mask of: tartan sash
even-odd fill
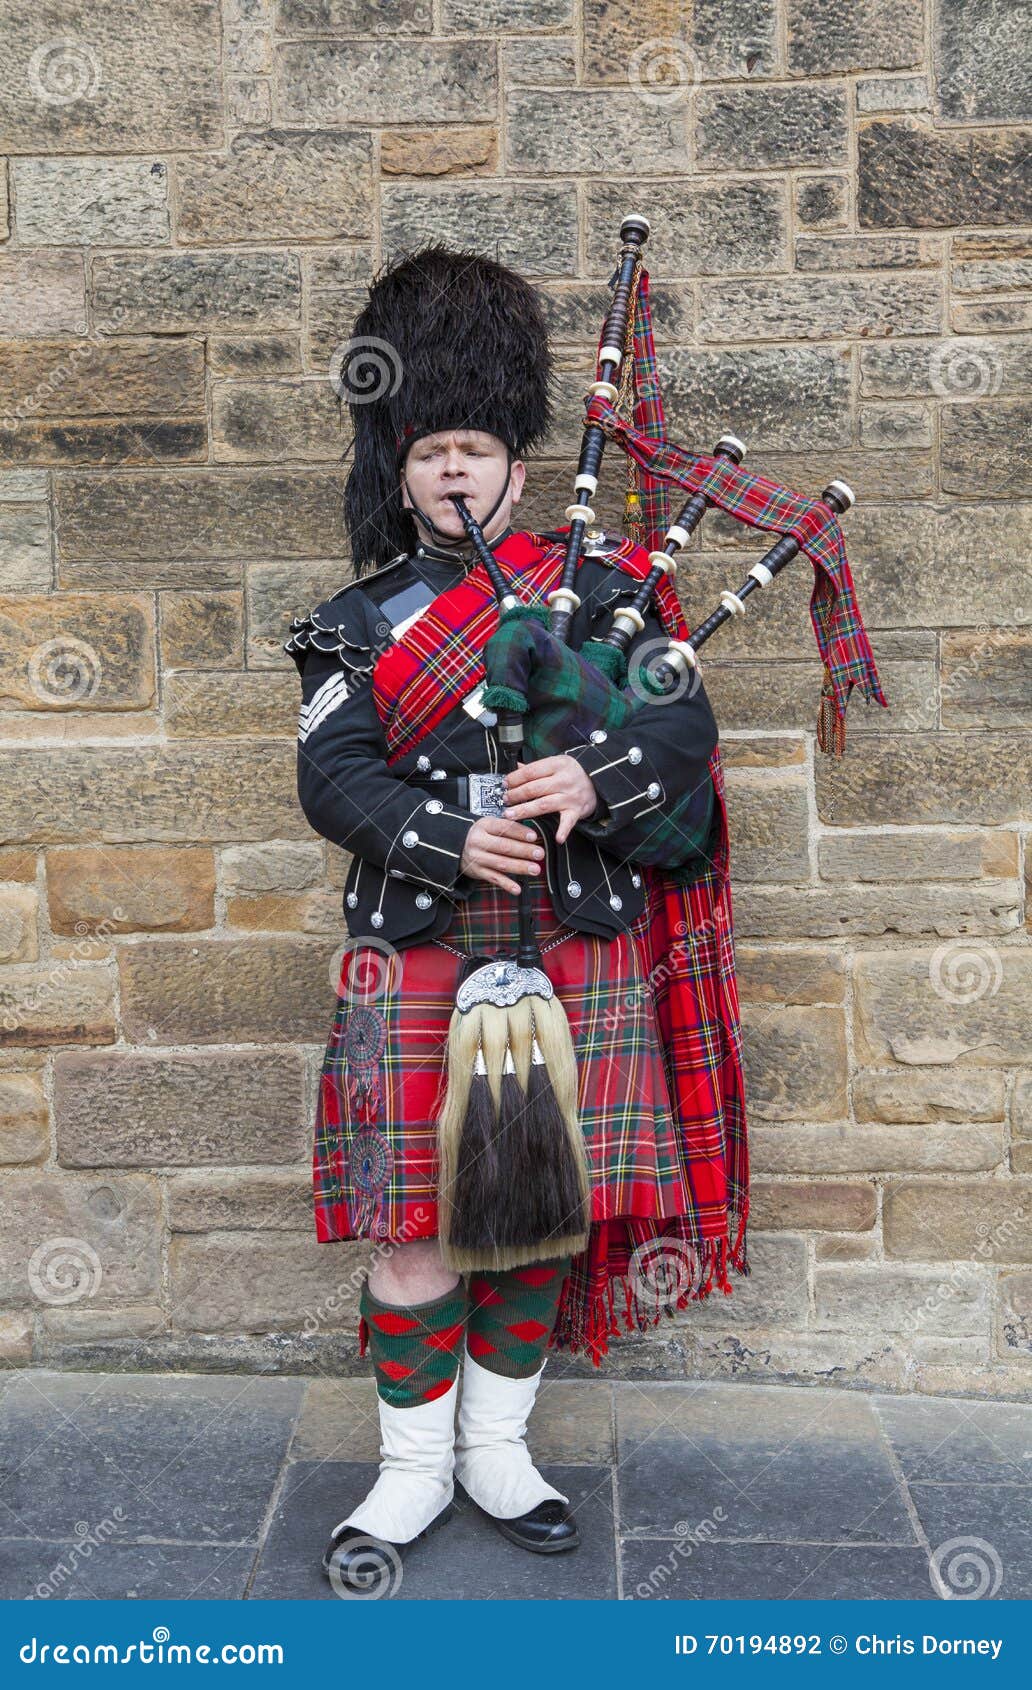
[[[378,658],[372,673],[372,696],[385,733],[389,764],[397,761],[437,726],[457,702],[485,678],[483,650],[499,623],[497,600],[482,562],[473,565],[462,581],[435,598],[414,624]],[[508,535],[494,551],[513,590],[526,602],[541,601],[560,581],[566,542],[552,542],[528,530]],[[610,560],[639,580],[649,571],[647,556],[633,541],[624,538]],[[664,582],[666,604],[678,602],[669,582]]]

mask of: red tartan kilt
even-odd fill
[[[394,953],[385,945],[356,944],[343,960],[339,1000],[323,1063],[313,1159],[316,1230],[320,1242],[357,1238],[404,1241],[437,1236],[435,1115],[444,1092],[446,1045],[461,957],[432,941]],[[621,1217],[662,1218],[690,1214],[698,1197],[689,1160],[699,1150],[675,1119],[650,987],[643,964],[644,920],[612,941],[562,928],[544,884],[535,882],[536,931],[544,949],[544,964],[566,1011],[578,1060],[580,1113],[592,1172],[594,1222]],[[442,939],[458,951],[494,954],[511,951],[516,926],[514,897],[483,883],[460,905]]]

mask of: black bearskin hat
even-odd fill
[[[472,251],[455,251],[435,243],[389,264],[369,288],[369,298],[355,322],[334,384],[351,413],[355,436],[352,463],[345,489],[345,516],[356,573],[384,563],[415,544],[415,527],[400,498],[400,469],[410,444],[425,434],[463,428],[486,431],[501,439],[518,458],[544,438],[551,420],[553,365],[541,302],[536,290],[512,269]]]

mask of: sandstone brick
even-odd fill
[[[833,1004],[843,1002],[845,986],[844,960],[840,955],[815,948],[786,949],[744,943],[736,945],[737,977],[740,997],[743,1002],[781,1004]]]
[[[78,1344],[87,1344],[126,1337],[137,1337],[144,1340],[153,1340],[166,1330],[168,1323],[167,1316],[157,1303],[136,1305],[120,1305],[109,1308],[97,1308],[89,1304],[79,1304],[64,1308],[46,1308],[42,1315],[43,1330],[52,1338]]]
[[[34,749],[0,749],[0,823],[11,836],[58,844],[244,842],[251,839],[307,837],[311,833],[296,800],[296,755],[293,747],[283,742],[229,745],[219,743],[53,748],[43,761]]]
[[[38,956],[38,898],[34,888],[27,886],[0,886],[0,963],[9,964],[35,961]]]
[[[884,1235],[886,1252],[888,1256],[931,1262],[951,1260],[1024,1263],[1032,1260],[1032,1180],[1012,1178],[1003,1180],[938,1181],[933,1179],[893,1182],[886,1186],[884,1201]]]
[[[219,144],[222,120],[219,60],[213,49],[219,34],[218,7],[213,0],[112,0],[81,29],[73,19],[42,10],[31,0],[10,0],[7,10],[5,63],[0,79],[0,152],[84,153],[98,147],[115,152]]]
[[[913,269],[941,266],[943,257],[941,238],[935,235],[863,235],[821,234],[798,236],[795,245],[795,269],[804,271],[827,270]]]
[[[304,380],[267,382],[221,382],[213,388],[212,440],[216,459],[225,462],[271,463],[339,461],[352,436],[335,389],[324,378]]]
[[[194,330],[286,329],[300,322],[300,275],[297,257],[290,253],[258,252],[164,253],[160,254],[121,253],[94,257],[92,293],[94,308],[101,316],[116,319],[121,332],[185,333]]]
[[[761,1181],[755,1184],[751,1194],[750,1220],[759,1230],[822,1231],[864,1231],[874,1227],[877,1211],[877,1191],[872,1183]]]
[[[1032,726],[1032,632],[999,628],[984,632],[959,632],[944,634],[942,650],[942,723],[945,728],[990,727],[1019,729]]]
[[[380,164],[383,175],[437,176],[496,170],[498,161],[498,135],[495,127],[484,125],[462,127],[457,125],[438,129],[385,132],[381,138]]]
[[[49,479],[45,471],[26,469],[0,469],[0,500],[14,504],[25,502],[36,502],[45,501],[49,495]]]
[[[870,627],[910,629],[914,652],[921,650],[920,629],[970,627],[976,622],[991,627],[1000,622],[999,569],[1006,566],[1012,605],[1022,606],[1032,591],[1032,560],[1026,555],[1032,528],[1032,503],[1018,501],[1001,505],[977,504],[938,510],[915,504],[857,506],[849,518],[849,553],[863,573],[863,603],[866,621]],[[886,636],[882,633],[874,642],[880,656]],[[955,819],[968,823],[977,818],[962,812]],[[888,728],[894,719],[888,715],[883,721]],[[875,567],[864,567],[869,558]]]
[[[59,1160],[65,1167],[149,1167],[289,1163],[304,1155],[311,1139],[305,1115],[302,1057],[300,1051],[219,1051],[183,1049],[106,1052],[59,1052],[56,1057],[54,1105]]]
[[[443,32],[496,31],[519,32],[560,28],[572,23],[574,15],[574,0],[444,0],[442,18]]]
[[[205,381],[203,344],[196,340],[169,341],[127,338],[123,340],[35,340],[8,343],[0,352],[0,437],[10,459],[39,458],[65,463],[72,454],[93,459],[121,446],[123,459],[163,456],[179,441],[181,451],[192,441],[205,445]]]
[[[744,936],[830,938],[851,935],[935,935],[946,938],[965,934],[991,935],[1009,933],[1021,925],[1021,889],[1016,883],[999,886],[953,888],[941,885],[921,889],[878,886],[853,889],[744,886],[736,904],[736,926]]]
[[[920,110],[927,109],[930,103],[927,77],[923,75],[907,76],[877,76],[858,79],[856,86],[857,109],[861,113]]]
[[[944,491],[967,496],[1005,494],[1011,497],[1032,493],[1032,466],[1029,459],[1028,440],[1032,414],[1032,400],[1015,400],[947,405],[942,410],[941,466]]]
[[[976,880],[984,876],[1017,877],[1017,834],[999,834],[973,830],[920,831],[915,829],[896,833],[867,833],[826,835],[818,841],[819,871],[823,879],[873,882],[896,881],[923,883],[930,881]]]
[[[886,1123],[981,1122],[1002,1121],[1004,1107],[1004,1080],[1002,1076],[988,1073],[970,1074],[948,1071],[879,1073],[860,1071],[853,1080],[853,1107],[857,1121]]]
[[[304,132],[271,129],[235,135],[226,154],[195,155],[183,161],[178,173],[177,236],[185,244],[213,245],[222,242],[338,239],[371,233],[373,196],[371,135],[357,131],[316,129]]]
[[[1000,1125],[961,1125],[933,1124],[918,1131],[894,1125],[870,1124],[860,1128],[849,1125],[813,1125],[803,1123],[764,1128],[761,1124],[752,1136],[751,1154],[753,1174],[842,1174],[891,1172],[970,1173],[998,1168],[1006,1158],[1004,1130]]]
[[[396,254],[434,240],[461,246],[475,227],[480,249],[497,256],[501,262],[519,266],[522,272],[532,276],[569,276],[577,271],[576,187],[571,183],[490,183],[441,181],[416,184],[385,183],[381,196],[382,238],[385,252]]]
[[[849,413],[849,361],[832,346],[766,346],[740,349],[707,349],[671,348],[666,355],[664,393],[671,430],[675,438],[714,441],[728,428],[742,435],[757,452],[845,444],[851,432]]]
[[[73,709],[107,710],[142,709],[154,698],[154,645],[152,611],[148,602],[141,598],[83,595],[41,598],[22,596],[0,600],[0,654],[6,671],[0,701],[6,709],[50,710]]]
[[[861,227],[949,228],[960,224],[993,225],[1029,222],[1032,212],[1032,180],[1023,169],[1023,141],[1016,131],[971,128],[962,135],[933,129],[915,119],[893,118],[864,122],[859,128],[858,218]]]
[[[40,591],[50,588],[52,575],[52,547],[49,509],[42,504],[0,504],[0,558],[5,586],[10,591]]]
[[[1032,382],[1032,350],[1024,339],[968,336],[927,343],[900,342],[866,346],[860,352],[861,396],[886,398],[929,397],[952,399],[976,399],[988,393],[1003,395],[1026,392]]]
[[[303,1329],[346,1275],[342,1250],[355,1261],[368,1253],[368,1246],[340,1247],[330,1253],[307,1234],[235,1231],[174,1235],[169,1249],[174,1326],[189,1331],[232,1332]],[[338,1299],[333,1312],[317,1322],[318,1326],[354,1328],[357,1324],[357,1303],[361,1282],[356,1273],[350,1294]]]
[[[255,894],[273,892],[296,892],[309,889],[321,881],[323,869],[323,848],[318,842],[292,844],[266,843],[231,847],[220,853],[223,884],[229,893]]]
[[[307,34],[370,34],[385,23],[392,34],[410,34],[430,31],[431,19],[421,0],[279,0],[277,11],[277,26],[280,32],[291,36]],[[246,5],[266,9],[266,0],[245,0]],[[242,21],[251,21],[249,13]]]
[[[115,245],[150,246],[169,242],[168,175],[166,163],[157,159],[119,159],[98,157],[89,159],[23,158],[12,161],[19,239],[27,245]]]
[[[707,170],[833,166],[846,164],[848,128],[845,89],[833,84],[793,84],[785,87],[751,86],[700,89],[695,99],[696,145],[697,168]]]
[[[1021,123],[1032,119],[1032,95],[1024,57],[1026,39],[1021,12],[1004,0],[939,0],[932,12],[932,50],[937,115],[940,121],[962,124],[992,122]]]
[[[651,227],[648,250],[649,262],[663,276],[723,275],[728,272],[764,272],[785,266],[787,239],[784,191],[779,183],[758,178],[723,180],[719,186],[700,182],[589,183],[587,189],[588,266],[592,274],[608,277],[613,267],[613,231],[618,228],[627,204],[648,204]]]
[[[816,1317],[818,1325],[854,1329],[858,1327],[883,1332],[942,1335],[982,1334],[988,1330],[989,1288],[984,1273],[968,1269],[945,1280],[941,1274],[891,1268],[879,1263],[870,1265],[818,1266],[815,1273]]]
[[[0,241],[6,241],[10,235],[10,207],[8,177],[7,160],[0,161]]]
[[[639,171],[669,174],[687,172],[688,158],[684,103],[664,102],[648,106],[648,124],[642,124],[642,93],[634,89],[568,90],[558,102],[551,91],[513,89],[507,99],[507,163],[511,170],[536,174],[560,171],[572,174],[620,170],[627,165],[626,135],[635,132],[634,165]]]
[[[1027,1055],[1027,999],[1032,971],[1032,952],[973,940],[918,953],[868,952],[856,958],[857,1052],[863,1062],[876,1066],[892,1061],[908,1066],[943,1065],[983,1068],[1003,1067],[1024,1061]]]
[[[284,654],[282,645],[287,636],[291,619],[306,612],[343,586],[351,574],[349,565],[336,561],[317,565],[269,563],[255,563],[247,570],[247,618],[248,636],[247,663],[250,668],[275,666],[296,671],[291,659]]]
[[[35,881],[37,860],[35,851],[14,846],[0,847],[0,882],[22,882],[31,883]]]
[[[530,38],[503,42],[503,85],[507,88],[523,86],[571,86],[576,78],[576,54],[573,40],[553,37],[537,40]]]
[[[819,663],[807,652],[807,662],[755,663],[707,661],[705,672],[706,690],[722,728],[771,728],[812,730],[815,724],[821,677]],[[913,728],[933,728],[936,724],[936,673],[933,653],[917,661],[894,662],[886,648],[890,637],[884,634],[875,640],[879,676],[896,721],[902,719]],[[867,704],[858,693],[849,709],[847,739],[850,745],[857,735],[881,731],[889,721],[879,704]],[[764,642],[764,657],[779,649],[772,619],[758,615],[742,644]],[[789,645],[811,640],[810,622],[803,611],[791,629]]]
[[[34,1309],[86,1299],[98,1306],[155,1299],[160,1280],[160,1210],[156,1181],[134,1175],[70,1174],[28,1169],[7,1171],[0,1187],[0,1296],[5,1307]]]
[[[300,370],[300,341],[297,333],[282,332],[270,334],[211,335],[207,341],[209,366],[213,376],[254,378],[296,373]]]
[[[818,1235],[814,1242],[815,1261],[840,1263],[875,1259],[877,1252],[877,1236],[873,1233],[831,1234]]]
[[[0,254],[0,334],[17,338],[36,335],[81,334],[86,331],[85,271],[82,253],[15,253]]]
[[[175,1176],[168,1185],[169,1226],[173,1233],[196,1233],[239,1230],[304,1232],[310,1223],[312,1201],[310,1169],[227,1173],[186,1173]]]
[[[1032,787],[1032,742],[1020,735],[985,732],[976,734],[944,733],[879,734],[864,743],[862,778],[853,770],[824,767],[832,759],[817,759],[815,769],[818,816],[823,821],[848,826],[889,823],[912,824],[938,822],[993,825],[1029,818]]]
[[[339,891],[311,891],[300,894],[270,893],[227,900],[226,921],[229,927],[255,932],[266,931],[337,934],[341,928],[342,905]]]
[[[735,841],[737,877],[744,881],[794,881],[809,875],[808,832],[808,799],[803,781],[793,774],[773,780],[768,771],[756,772],[736,771],[728,780],[727,797],[731,834]]]
[[[103,964],[54,961],[32,967],[12,966],[7,969],[4,984],[0,991],[0,1045],[16,1047],[57,1044],[111,1044],[116,1036],[113,974]]]
[[[924,15],[921,0],[844,0],[788,0],[788,64],[791,72],[810,76],[872,68],[883,69],[903,69],[921,63],[924,47]]]
[[[1002,292],[1012,289],[1025,289],[1032,285],[1032,242],[1026,236],[1001,234],[979,235],[954,235],[951,244],[951,284],[953,291],[959,293]]]
[[[748,1277],[733,1275],[734,1290],[730,1297],[721,1297],[719,1305],[710,1297],[692,1305],[680,1318],[691,1330],[693,1338],[710,1328],[737,1330],[744,1326],[784,1331],[806,1326],[808,1311],[807,1271],[807,1247],[805,1239],[786,1233],[763,1233],[756,1231],[749,1240],[750,1272]]]
[[[901,450],[926,449],[933,445],[933,420],[929,407],[921,405],[885,405],[862,405],[858,411],[859,437],[863,446],[893,448]]]
[[[161,645],[162,661],[166,671],[176,668],[239,668],[243,661],[243,601],[240,592],[199,592],[165,593],[161,600]]]
[[[699,336],[704,340],[831,339],[853,336],[885,336],[909,333],[930,334],[942,331],[941,283],[938,276],[909,275],[905,279],[893,276],[819,277],[791,277],[737,282],[730,296],[724,284],[704,284],[701,291]]]
[[[179,561],[242,560],[271,556],[285,558],[337,555],[341,542],[341,477],[326,470],[280,474],[270,470],[234,474],[166,471],[122,476],[115,472],[100,479],[70,473],[55,477],[55,495],[59,518],[63,579],[76,574],[78,566],[107,560],[161,561],[170,549],[170,535]]]
[[[227,736],[296,737],[298,689],[296,674],[229,674],[181,671],[167,676],[164,689],[166,722],[168,735],[204,739]]]
[[[704,80],[759,78],[776,74],[782,63],[778,39],[778,8],[774,0],[703,0],[694,0],[688,44]],[[595,49],[601,57],[608,50],[605,38],[595,42]],[[675,39],[680,33],[680,27],[674,26]],[[636,21],[637,12],[630,18]]]
[[[259,939],[145,942],[119,950],[122,1016],[128,1038],[143,1043],[157,1026],[168,1043],[235,1043],[274,1044],[293,1039],[324,1042],[336,999],[330,984],[330,948],[324,940],[273,938]]]
[[[225,81],[227,121],[231,127],[251,128],[270,124],[272,119],[271,81],[267,76],[239,75],[227,75]]]
[[[49,1153],[49,1117],[40,1077],[33,1073],[8,1072],[0,1074],[0,1164],[38,1163]]]
[[[31,1360],[33,1347],[33,1326],[31,1318],[25,1316],[4,1314],[0,1318],[0,1362],[7,1366],[16,1367],[28,1364]]]
[[[997,334],[1027,331],[1032,325],[1032,299],[1007,299],[969,300],[953,299],[950,311],[950,327],[959,334]]]
[[[1007,1361],[1027,1361],[1032,1358],[1032,1272],[1002,1273],[999,1280],[997,1329],[999,1354]]]
[[[1023,1137],[1032,1138],[1032,1074],[1018,1075],[1016,1082],[1013,1101],[1013,1118],[1015,1134]]]
[[[786,1006],[755,1008],[745,1007],[742,1015],[751,1115],[761,1121],[835,1120],[847,1113],[847,1062],[844,1018],[840,1009]]]
[[[47,888],[51,927],[55,933],[82,935],[99,930],[104,934],[135,931],[190,931],[211,926],[214,919],[214,867],[212,850],[187,846],[169,848],[143,845],[126,847],[73,847],[48,850],[46,862]]]
[[[278,115],[286,124],[341,126],[392,123],[401,110],[412,123],[432,123],[493,117],[497,107],[496,61],[483,39],[403,40],[339,39],[280,43],[276,50],[274,99]]]
[[[842,227],[847,220],[848,206],[848,185],[844,176],[829,175],[825,176],[798,176],[794,185],[794,208],[796,220],[804,229]]]

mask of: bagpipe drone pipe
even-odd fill
[[[524,744],[530,758],[558,754],[583,741],[585,723],[606,729],[625,727],[642,706],[681,693],[699,677],[698,649],[726,622],[745,613],[748,596],[768,584],[802,551],[814,567],[811,618],[824,670],[817,720],[817,743],[824,753],[842,755],[845,748],[845,707],[853,686],[887,706],[858,607],[838,519],[856,500],[844,480],[832,480],[817,501],[808,499],[742,468],[746,448],[734,434],[724,434],[709,455],[696,455],[668,440],[651,327],[649,280],[641,255],[650,231],[648,220],[634,214],[621,223],[622,248],[610,306],[599,340],[595,379],[587,389],[585,421],[560,582],[548,598],[548,627],[535,607],[507,606],[485,653],[488,685],[484,707],[516,707],[525,713]],[[575,653],[565,643],[580,599],[575,589],[586,536],[596,517],[593,508],[606,439],[613,439],[628,457],[628,529],[639,528],[650,566],[629,604],[616,611],[605,638],[589,640]],[[720,605],[697,627],[670,634],[667,648],[628,676],[627,656],[651,606],[664,610],[664,623],[684,619],[674,587],[678,552],[684,549],[709,508],[719,508],[735,519],[778,535],[776,543],[753,565],[739,591],[723,590]],[[677,813],[636,860],[676,869]],[[682,487],[689,495],[672,522],[668,514],[670,486]],[[694,795],[686,792],[680,803],[687,817]],[[627,419],[617,406],[633,410]]]

